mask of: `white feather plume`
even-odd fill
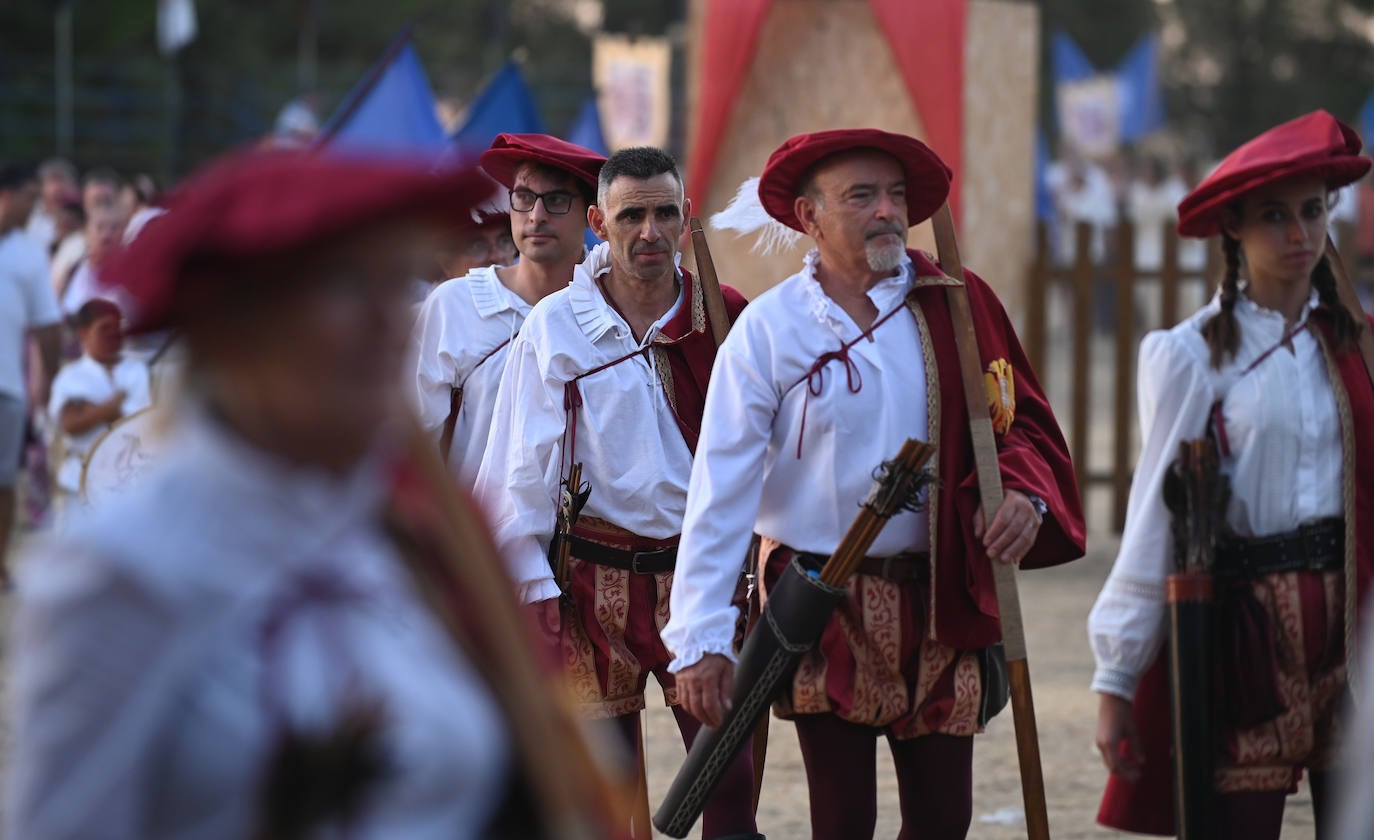
[[[765,256],[789,250],[795,246],[805,235],[786,226],[771,217],[764,208],[758,195],[759,177],[751,177],[743,182],[734,196],[723,210],[711,216],[710,224],[713,229],[734,231],[740,236],[758,234],[751,251]]]
[[[505,188],[487,175],[491,191],[487,198],[472,207],[471,216],[474,222],[481,224],[490,221],[493,217],[510,213],[509,194]]]

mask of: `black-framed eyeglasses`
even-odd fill
[[[509,198],[512,211],[520,212],[529,212],[533,210],[537,201],[543,200],[545,209],[548,213],[559,215],[569,213],[575,194],[566,190],[556,190],[540,193],[524,188],[517,188],[509,191]]]

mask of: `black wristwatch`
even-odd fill
[[[1039,520],[1039,524],[1043,524],[1044,519],[1048,513],[1048,505],[1042,498],[1035,494],[1028,493],[1024,494],[1031,504]]]

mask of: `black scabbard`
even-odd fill
[[[801,657],[814,647],[845,591],[821,582],[794,560],[771,589],[760,619],[744,643],[735,671],[732,704],[719,729],[702,728],[652,822],[664,834],[676,838],[685,838],[704,809],[704,805],[741,749],[749,742],[757,724],[784,683],[791,678]]]
[[[1171,575],[1167,580],[1167,597],[1170,623],[1169,648],[1174,765],[1175,804],[1179,840],[1200,840],[1212,835],[1213,766],[1212,700],[1213,600],[1212,576],[1205,572],[1190,571]]]

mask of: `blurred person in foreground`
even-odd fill
[[[498,389],[511,344],[534,305],[547,296],[567,287],[582,256],[588,208],[595,203],[597,177],[606,157],[588,149],[542,134],[500,134],[480,159],[484,170],[509,192],[511,210],[505,232],[519,251],[520,261],[513,265],[485,263],[438,285],[423,303],[413,337],[414,398],[422,424],[431,432],[455,475],[468,486],[475,480],[485,450]],[[481,241],[495,243],[496,230],[487,227]],[[467,263],[453,262],[449,267],[455,272]]]
[[[7,559],[15,509],[15,487],[28,420],[29,392],[25,382],[26,369],[22,352],[31,336],[37,344],[40,371],[33,389],[35,402],[40,405],[47,399],[48,387],[57,368],[61,336],[60,313],[48,279],[48,262],[44,249],[24,230],[38,196],[38,185],[33,168],[14,164],[0,164],[0,585],[8,585]]]
[[[677,693],[660,633],[667,616],[683,510],[715,346],[701,282],[677,264],[678,249],[690,209],[674,159],[658,148],[632,147],[615,152],[599,169],[597,199],[585,218],[603,240],[574,270],[571,283],[537,303],[512,343],[476,485],[525,602],[552,638],[583,717],[604,722],[635,755],[643,755],[641,718],[650,673],[661,686],[684,743],[691,745],[702,724],[677,705]],[[709,840],[757,838],[753,809],[752,754],[742,749],[704,809],[703,836]],[[591,494],[566,535],[567,568],[550,559],[565,472],[578,463]],[[723,285],[721,304],[732,320],[744,306],[743,296]],[[569,225],[560,244],[581,246],[582,232]],[[545,196],[538,203],[565,205],[568,199]]]
[[[1374,837],[1374,797],[1370,796],[1369,784],[1374,775],[1374,683],[1366,676],[1374,673],[1374,623],[1366,621],[1361,635],[1360,657],[1357,674],[1365,675],[1353,696],[1354,701],[1346,710],[1352,721],[1342,747],[1342,770],[1339,775],[1333,811],[1334,829],[1332,836],[1338,840],[1369,840]],[[1364,615],[1369,615],[1372,604],[1365,604]]]
[[[82,465],[94,442],[118,420],[150,406],[152,402],[148,367],[143,361],[124,355],[123,316],[117,304],[97,297],[85,303],[76,314],[74,322],[82,353],[81,357],[63,366],[54,379],[47,413],[60,436],[59,451],[63,454],[55,473],[63,509],[80,494]]]
[[[1229,500],[1211,524],[1217,537],[1214,568],[1216,680],[1211,839],[1261,840],[1279,837],[1286,798],[1308,774],[1319,839],[1328,836],[1326,822],[1357,613],[1374,567],[1374,390],[1355,345],[1360,332],[1370,328],[1341,304],[1325,245],[1331,192],[1363,175],[1371,166],[1354,131],[1322,110],[1274,127],[1235,150],[1178,205],[1178,233],[1191,238],[1220,237],[1226,266],[1218,293],[1201,310],[1171,329],[1152,332],[1140,344],[1138,380],[1142,449],[1131,491],[1118,557],[1089,617],[1088,633],[1097,664],[1091,688],[1100,695],[1096,744],[1110,773],[1097,821],[1120,830],[1173,834],[1168,679],[1166,581],[1175,560],[1174,530],[1165,500],[1166,477],[1184,442],[1209,436],[1216,443],[1220,472],[1229,482]]]
[[[162,459],[108,506],[75,514],[64,535],[37,548],[23,568],[10,651],[9,770],[3,811],[7,837],[208,838],[343,836],[362,838],[604,838],[597,810],[607,795],[554,686],[541,678],[511,591],[481,520],[401,414],[396,390],[410,321],[406,293],[419,225],[448,223],[470,212],[482,179],[473,169],[436,174],[408,166],[287,152],[232,155],[191,179],[106,272],[140,302],[134,329],[178,328],[186,337],[189,372]]]
[[[1063,563],[1083,554],[1084,525],[1066,444],[992,289],[969,271],[965,283],[985,373],[1006,497],[998,511],[981,510],[966,406],[946,289],[951,281],[926,254],[905,249],[909,228],[931,217],[948,198],[951,171],[930,148],[914,138],[873,129],[838,129],[794,136],[772,153],[759,181],[758,195],[769,217],[815,241],[800,270],[751,303],[721,346],[714,365],[693,469],[668,626],[663,631],[684,708],[709,726],[719,726],[732,696],[735,672],[731,636],[738,615],[731,596],[753,533],[760,537],[757,566],[763,596],[793,559],[817,572],[837,547],[871,489],[873,472],[911,437],[935,444],[937,480],[919,508],[892,517],[849,582],[845,599],[776,701],[776,712],[794,722],[807,776],[812,837],[821,840],[872,838],[877,815],[876,744],[884,739],[891,751],[900,801],[902,838],[962,839],[971,823],[973,737],[1000,705],[982,670],[1002,639],[990,564],[997,562],[1032,568]]]

